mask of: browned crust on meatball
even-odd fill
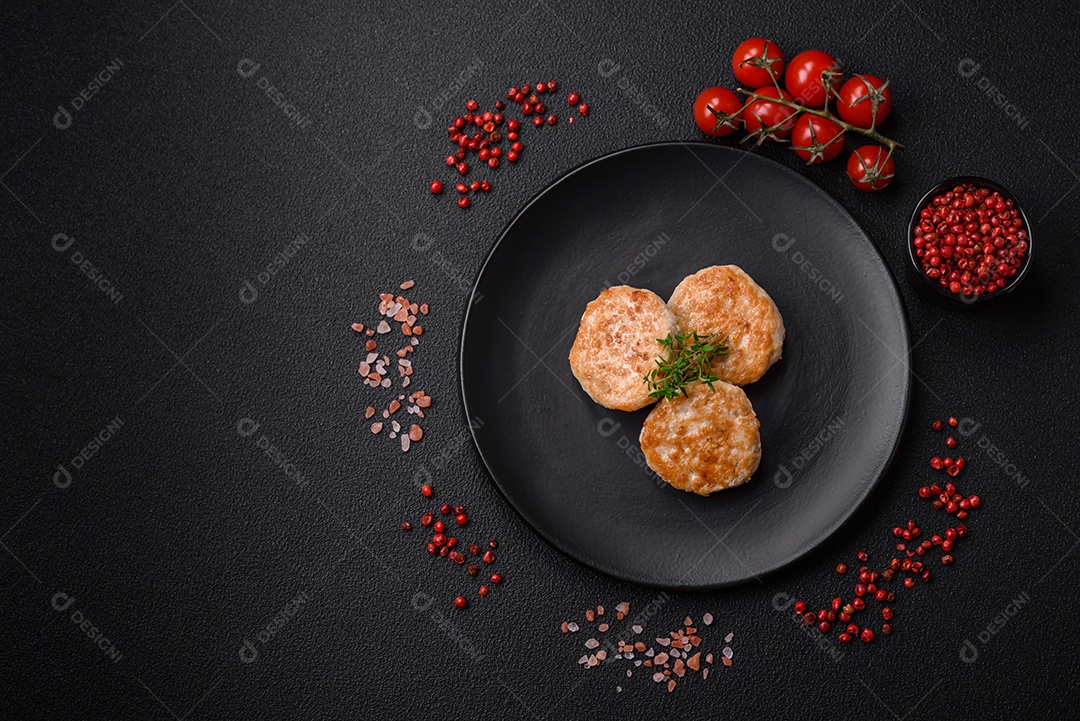
[[[786,331],[779,311],[769,295],[747,274],[736,265],[707,267],[687,277],[677,286],[668,302],[683,332],[695,331],[701,334],[714,334],[728,338],[729,354],[715,358],[712,365],[715,374],[723,380],[736,385],[746,385],[759,379],[773,363],[780,359]]]
[[[586,306],[569,358],[572,371],[582,387],[595,402],[610,409],[633,411],[655,402],[656,398],[650,398],[645,376],[655,365],[655,361],[664,351],[659,341],[677,328],[674,317],[662,299],[652,292],[627,286],[616,286],[606,289]]]
[[[640,435],[640,442],[647,464],[663,479],[677,489],[703,495],[740,485],[748,480],[758,468],[761,453],[759,423],[749,399],[740,387],[722,382],[713,382],[714,391],[704,384],[693,384],[687,388],[688,395],[664,400],[649,413]]]

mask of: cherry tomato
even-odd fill
[[[729,134],[739,127],[742,123],[741,113],[742,103],[735,93],[725,88],[719,87],[711,87],[704,90],[698,95],[694,105],[694,117],[697,125],[702,132],[714,137],[721,137]]]
[[[791,136],[792,148],[799,157],[811,164],[825,163],[835,158],[843,148],[844,138],[844,131],[842,127],[831,120],[807,113],[803,113],[796,120]]]
[[[764,99],[751,99],[743,109],[744,125],[749,137],[755,139],[759,145],[765,140],[777,140],[785,138],[790,134],[795,122],[796,109]],[[760,88],[758,94],[772,98],[781,98],[790,101],[790,97],[785,91],[778,91],[776,87]]]
[[[774,85],[774,79],[779,80],[784,70],[784,59],[780,48],[771,41],[760,37],[747,39],[737,47],[732,59],[732,68],[738,81],[749,89],[755,89]]]
[[[895,164],[891,156],[891,152],[879,146],[873,145],[867,145],[859,148],[853,152],[847,163],[847,173],[853,184],[859,189],[869,191],[878,191],[883,189],[891,183],[895,173]]]
[[[795,98],[798,103],[811,108],[820,108],[824,106],[827,98],[825,82],[827,79],[830,85],[840,77],[839,65],[833,57],[821,51],[815,50],[807,50],[796,55],[787,66],[785,77],[785,85],[788,92]]]
[[[853,76],[842,85],[838,94],[837,111],[843,120],[858,127],[869,129],[884,121],[889,115],[892,105],[892,96],[887,82],[873,75],[862,74]]]

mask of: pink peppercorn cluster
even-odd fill
[[[930,461],[931,468],[935,470],[944,471],[951,477],[957,477],[965,466],[967,461],[962,457],[958,455],[955,459],[950,456],[943,457],[937,456],[933,456]],[[948,436],[945,442],[946,447],[951,450],[957,448],[957,442],[954,437]],[[943,427],[943,423],[939,420],[934,420],[931,425],[931,429],[936,432],[941,431]],[[947,422],[949,426],[954,428],[958,426],[958,420],[954,417],[950,417]]]
[[[511,87],[506,94],[507,100],[520,106],[522,119],[508,119],[505,114],[507,103],[501,99],[495,101],[494,110],[481,111],[478,101],[471,99],[466,102],[466,114],[455,117],[447,129],[450,141],[457,145],[456,152],[445,157],[445,164],[463,177],[471,168],[468,161],[470,153],[491,170],[499,168],[503,161],[517,163],[525,147],[519,139],[523,126],[529,123],[538,128],[544,125],[555,126],[558,122],[558,116],[548,108],[545,97],[556,92],[558,85],[555,80]],[[455,188],[459,195],[457,202],[462,209],[472,206],[468,193],[487,193],[493,189],[489,180],[466,183],[457,182]],[[566,102],[582,116],[589,115],[589,105],[582,102],[578,93],[570,92]],[[440,180],[432,180],[429,185],[431,193],[437,195],[442,193],[444,186]],[[503,141],[509,144],[504,151]],[[575,122],[572,115],[567,122]]]
[[[448,559],[458,566],[464,566],[469,558],[459,550],[459,539],[451,533],[454,526],[463,527],[469,525],[469,519],[463,506],[444,503],[438,508],[439,515],[449,517],[445,520],[437,517],[434,512],[425,512],[420,516],[421,527],[432,529],[433,537],[424,545],[429,554]],[[498,546],[497,539],[491,538],[486,545],[486,551],[473,542],[464,546],[470,556],[479,556],[481,561],[488,566],[496,561],[494,551]],[[476,564],[468,564],[465,570],[470,577],[477,577],[480,572],[480,566]],[[420,494],[426,498],[431,498],[435,494],[431,485],[422,485]],[[478,597],[486,597],[492,591],[490,586],[482,583],[477,590]],[[456,608],[465,608],[468,604],[467,597],[460,595],[453,600]],[[491,573],[489,582],[495,586],[502,582],[502,576],[498,573]],[[406,521],[399,524],[402,530],[408,532],[412,530],[411,522]]]
[[[920,211],[912,242],[916,259],[923,273],[943,289],[968,300],[1001,291],[1017,275],[1029,250],[1029,235],[1021,215],[1013,200],[995,190],[964,183],[936,196]]]
[[[886,586],[901,578],[904,588],[914,588],[917,577],[927,584],[931,579],[931,572],[922,559],[936,548],[941,550],[940,563],[944,566],[953,566],[956,543],[969,535],[969,529],[962,523],[947,528],[944,532],[918,541],[923,532],[913,519],[908,519],[905,524],[892,528],[892,534],[897,540],[895,547],[897,553],[881,568],[876,570],[867,565],[871,557],[864,551],[859,551],[856,556],[860,564],[851,599],[846,601],[840,596],[833,598],[830,603],[816,611],[810,609],[805,601],[795,601],[794,611],[807,626],[816,626],[823,635],[839,627],[838,641],[846,644],[856,639],[870,644],[878,634],[889,635],[894,631],[891,622],[895,614],[891,604],[896,600],[896,592]],[[931,500],[934,510],[943,510],[961,521],[982,504],[978,495],[963,496],[951,481],[942,487],[936,483],[918,488],[917,495],[924,500]],[[866,609],[871,601],[880,605],[881,624],[877,633],[871,626],[872,621],[864,621],[862,627],[853,620]],[[848,564],[841,562],[835,568],[837,574],[844,575],[850,570]],[[934,421],[930,427],[935,433],[943,428],[942,421]],[[950,448],[956,448],[957,442],[951,436],[945,443]],[[954,417],[949,417],[948,424],[954,428],[959,424]]]

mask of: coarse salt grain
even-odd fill
[[[632,629],[635,634],[641,634],[643,630],[642,626],[638,625],[634,625],[633,624]]]
[[[711,625],[713,621],[713,617],[711,613],[705,613],[703,616],[703,621],[706,626]]]

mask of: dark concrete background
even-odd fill
[[[1078,84],[1071,55],[1080,22],[1071,3],[957,5],[921,2],[798,4],[485,3],[481,5],[226,3],[167,1],[109,7],[63,3],[7,4],[0,25],[7,51],[0,202],[8,249],[2,266],[5,481],[0,509],[4,706],[11,718],[575,718],[584,716],[1002,718],[1055,712],[1077,702],[1071,611],[1077,585],[1080,504],[1075,493],[1077,327],[1073,273],[1079,155],[1074,142]],[[651,622],[658,632],[710,610],[735,637],[735,667],[668,694],[640,674],[626,680],[620,668],[576,666],[583,638],[559,635],[557,624],[591,606],[655,602],[657,593],[600,577],[549,548],[503,503],[468,442],[457,389],[457,347],[468,287],[499,232],[529,198],[580,162],[635,144],[699,138],[689,108],[701,87],[733,84],[728,59],[738,41],[759,33],[775,39],[790,57],[806,47],[833,51],[848,69],[890,78],[896,101],[886,130],[906,143],[892,188],[875,196],[857,192],[837,165],[806,170],[785,148],[759,150],[803,172],[844,204],[874,240],[899,279],[912,330],[915,383],[911,417],[895,467],[842,531],[793,567],[742,587],[707,593],[669,593]],[[985,499],[954,567],[897,602],[897,632],[887,642],[847,647],[839,661],[773,607],[779,593],[823,601],[850,587],[831,568],[860,549],[889,551],[885,532],[899,519],[926,512],[912,491],[929,478],[925,462],[941,442],[924,431],[931,420],[952,413],[983,425],[967,442],[965,485]],[[904,231],[914,203],[933,183],[960,172],[986,176],[1012,188],[1033,221],[1036,263],[1025,285],[999,303],[973,310],[918,293],[907,275]],[[510,85],[546,78],[582,93],[594,110],[586,122],[536,134],[520,164],[491,173],[496,189],[466,213],[425,190],[431,178],[446,180],[444,122],[469,96],[489,104]],[[435,400],[423,442],[405,457],[358,420],[369,399],[355,372],[359,353],[347,324],[373,316],[369,299],[409,277],[432,307],[419,375]],[[442,629],[432,615],[461,590],[460,576],[427,558],[396,524],[423,509],[412,479],[436,467],[436,486],[471,509],[476,533],[498,535],[505,586]],[[307,480],[300,487],[236,429],[239,419],[253,418]],[[240,289],[301,233],[308,240],[251,304],[240,302]],[[244,663],[242,645],[298,597],[297,612]],[[256,85],[265,75],[298,110],[292,123]],[[116,433],[78,470],[70,460],[111,422]],[[71,261],[75,252],[110,281],[112,299]],[[84,617],[108,639],[111,657],[76,623]],[[419,590],[437,601],[423,613],[410,602]],[[253,78],[237,72],[243,58],[260,64]],[[435,240],[423,253],[411,243],[420,232]],[[979,651],[973,663],[961,659],[965,639]],[[654,104],[670,122],[657,123],[645,106]]]

